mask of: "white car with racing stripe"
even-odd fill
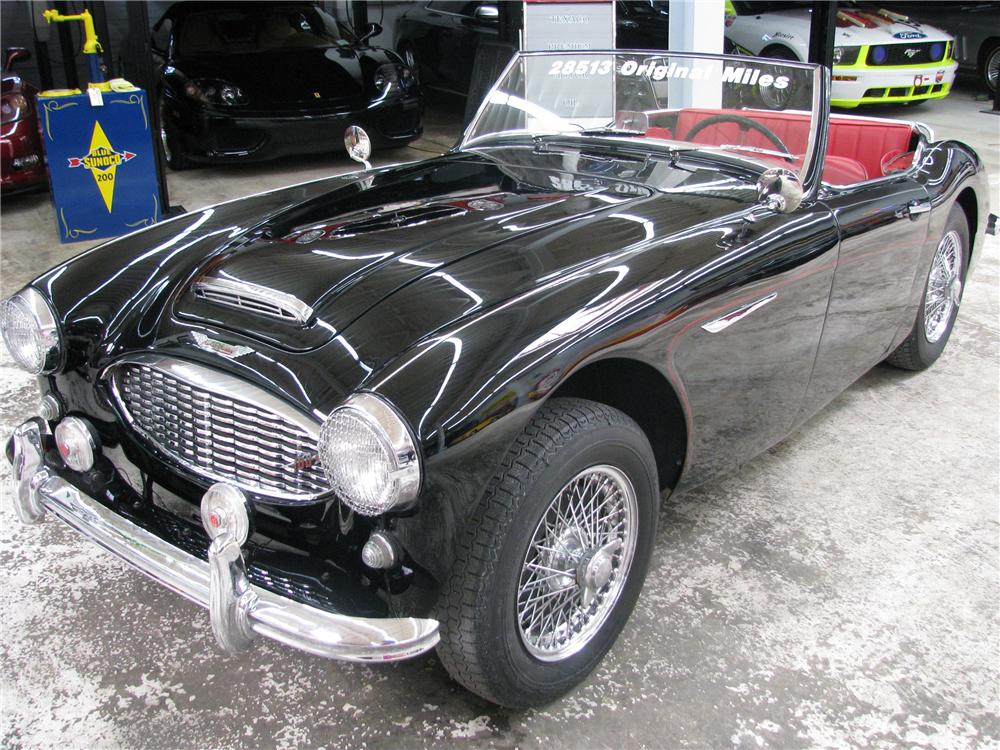
[[[958,64],[953,58],[954,40],[949,34],[935,27],[914,21],[903,15],[874,6],[852,4],[837,11],[831,105],[849,109],[864,104],[914,102],[942,98],[950,92]],[[758,56],[807,61],[811,16],[810,3],[770,2],[735,2],[727,2],[726,37],[728,50]]]

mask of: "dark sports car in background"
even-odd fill
[[[152,46],[162,65],[156,101],[161,113],[161,140],[170,167],[181,170],[195,162],[217,162],[271,159],[292,154],[329,152],[342,149],[345,129],[351,125],[363,126],[376,147],[395,147],[407,144],[421,134],[422,97],[412,73],[394,52],[367,43],[382,30],[376,23],[359,35],[312,2],[188,2],[172,5],[153,28]]]
[[[3,304],[0,327],[14,362],[40,376],[41,413],[18,427],[8,445],[17,514],[28,523],[53,514],[163,584],[209,609],[216,640],[230,653],[245,649],[260,635],[321,656],[358,661],[398,660],[434,649],[455,679],[487,699],[509,706],[542,705],[583,680],[613,645],[640,594],[654,544],[660,502],[748,460],[786,436],[878,362],[918,371],[940,357],[958,314],[965,279],[997,217],[988,218],[985,168],[974,150],[917,124],[828,115],[829,71],[809,64],[735,57],[643,52],[522,53],[512,60],[453,151],[427,161],[323,179],[187,213],[93,249],[44,274]],[[812,109],[781,109],[766,92],[794,81]]]
[[[0,187],[5,195],[47,187],[48,177],[35,104],[37,88],[13,72],[13,65],[16,61],[30,58],[30,53],[25,48],[9,48],[4,51],[4,63],[2,81],[2,124],[0,128]]]
[[[413,4],[399,19],[395,47],[406,62],[418,75],[424,86],[464,96],[468,93],[479,43],[497,41],[499,33],[499,13],[497,3],[479,0],[443,0]],[[666,14],[639,0],[618,0],[615,4],[616,40],[618,48],[637,49],[665,49],[668,39],[668,23]]]

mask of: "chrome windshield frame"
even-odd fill
[[[643,55],[716,61],[744,64],[749,60],[760,60],[770,65],[778,64],[807,72],[813,76],[812,102],[813,112],[808,145],[803,163],[802,181],[806,198],[813,198],[819,190],[826,146],[831,88],[831,75],[828,69],[818,64],[734,55],[634,49],[605,50],[593,50],[520,51],[513,55],[486,94],[453,150],[458,151],[475,148],[477,144],[473,142],[472,135],[480,121],[493,95],[515,66],[523,59],[538,57],[618,55]]]

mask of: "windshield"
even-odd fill
[[[198,55],[216,53],[255,52],[293,47],[327,47],[346,43],[341,36],[336,19],[317,7],[309,5],[250,5],[243,8],[226,8],[192,13],[185,18],[179,32],[177,44],[179,55]]]
[[[514,59],[489,94],[464,136],[462,147],[481,146],[516,137],[568,136],[581,139],[630,139],[634,145],[725,152],[762,168],[783,167],[797,172],[804,182],[816,145],[821,78],[817,67],[799,63],[752,58],[664,53],[584,52],[523,53]]]

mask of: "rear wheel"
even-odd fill
[[[969,259],[969,232],[965,215],[960,206],[954,205],[951,210],[944,232],[936,248],[926,280],[924,292],[914,326],[909,335],[887,359],[888,363],[900,368],[914,371],[926,369],[941,355],[951,334],[961,301],[965,275]]]
[[[986,84],[989,91],[996,92],[998,84],[1000,81],[1000,42],[993,42],[993,47],[984,55],[983,72],[983,79]]]
[[[774,110],[782,110],[788,108],[802,86],[802,81],[797,71],[788,71],[790,81],[786,87],[779,89],[772,85],[756,87],[756,92],[759,99],[767,108]],[[798,59],[792,51],[782,46],[774,46],[761,51],[761,57],[787,61],[797,61]]]
[[[613,408],[581,399],[555,399],[543,407],[512,446],[457,546],[455,567],[445,589],[439,656],[451,675],[471,691],[507,707],[538,706],[559,697],[586,677],[611,647],[631,613],[642,586],[653,547],[659,497],[654,456],[643,432],[633,420]]]

